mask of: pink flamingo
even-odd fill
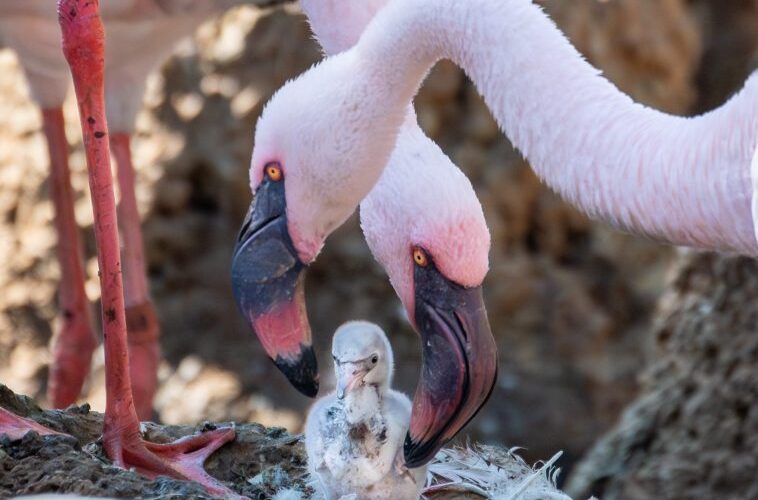
[[[673,117],[633,102],[588,64],[539,7],[526,0],[410,0],[392,1],[375,17],[354,47],[329,58],[282,88],[270,101],[258,123],[251,165],[251,186],[257,193],[238,245],[233,271],[237,297],[241,308],[270,355],[297,387],[315,388],[315,367],[302,289],[303,271],[317,256],[326,237],[347,218],[377,183],[406,121],[408,105],[431,67],[442,57],[450,58],[468,72],[505,132],[548,184],[587,213],[627,230],[672,243],[757,255],[756,222],[758,218],[758,90],[758,74],[751,75],[742,91],[717,110],[695,118]],[[436,320],[409,298],[444,290],[439,282],[419,291],[419,278],[430,258],[436,265],[446,250],[441,235],[427,234],[425,243],[393,247],[394,235],[406,230],[400,224],[383,226],[364,214],[363,225],[376,256],[385,264],[414,324],[423,330],[421,322]],[[405,455],[410,466],[429,459],[434,448],[426,433],[436,414],[438,400],[416,395]],[[463,364],[438,336],[425,342],[425,352],[441,352],[435,358],[447,363],[431,364],[425,359],[422,380],[444,384]],[[414,203],[405,208],[411,216],[432,197],[425,182],[415,183],[406,175],[405,183],[384,181],[396,191],[403,188],[415,193]],[[389,206],[370,197],[363,207],[381,214]]]
[[[224,428],[184,438],[170,444],[156,444],[143,441],[140,434],[140,426],[135,408],[128,367],[127,324],[121,268],[116,208],[110,164],[110,150],[104,98],[104,50],[105,36],[99,12],[99,0],[59,0],[58,9],[63,41],[63,53],[71,69],[78,103],[88,168],[94,215],[102,302],[106,372],[106,406],[103,437],[104,447],[108,455],[118,466],[135,468],[140,472],[149,476],[165,475],[199,482],[215,495],[234,496],[232,492],[205,472],[203,462],[211,453],[235,437],[234,428]]]
[[[118,207],[123,243],[124,279],[131,376],[138,415],[143,419],[151,418],[153,397],[157,386],[157,370],[160,359],[159,326],[149,292],[139,215],[135,194],[135,173],[132,161],[130,143],[136,116],[140,108],[148,73],[169,56],[175,43],[191,33],[202,21],[235,5],[254,2],[250,0],[224,0],[217,2],[189,2],[182,0],[130,0],[105,3],[102,15],[107,26],[106,93],[108,119],[113,131],[110,140],[117,167],[120,195]],[[63,317],[62,327],[55,340],[48,389],[49,400],[54,407],[64,407],[75,402],[89,371],[91,356],[96,344],[89,303],[84,290],[84,274],[80,236],[74,213],[68,162],[68,146],[65,135],[62,107],[69,85],[69,70],[60,51],[60,39],[57,17],[48,0],[13,0],[3,6],[3,15],[0,19],[0,34],[6,43],[18,53],[20,62],[25,71],[33,97],[42,110],[43,126],[49,149],[52,195],[55,207],[61,280],[59,304]]]

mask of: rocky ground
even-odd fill
[[[64,411],[43,411],[28,398],[16,396],[5,387],[0,386],[0,405],[22,415],[31,417],[53,429],[70,435],[40,437],[37,433],[29,433],[23,439],[12,442],[4,437],[0,438],[0,497],[52,492],[98,497],[147,498],[212,498],[202,487],[193,482],[173,480],[165,477],[149,480],[134,472],[112,466],[105,456],[103,449],[98,440],[102,430],[102,415],[89,410],[89,406],[72,407]],[[297,491],[308,497],[314,492],[308,483],[305,452],[300,437],[289,433],[281,427],[269,428],[254,423],[238,425],[236,439],[219,450],[205,462],[208,472],[238,493],[253,499],[270,498],[283,490]],[[208,429],[211,424],[202,424],[194,426],[170,426],[146,425],[145,438],[153,442],[167,442]]]
[[[422,125],[471,178],[482,202],[493,237],[490,273],[485,285],[488,308],[501,353],[499,386],[489,405],[467,430],[474,439],[528,447],[527,458],[534,461],[564,449],[563,465],[569,467],[614,422],[625,405],[638,395],[638,371],[655,353],[652,319],[673,251],[589,221],[546,189],[500,133],[472,86],[449,64],[438,65],[416,102]],[[135,154],[151,284],[163,330],[162,347],[167,358],[161,369],[162,387],[156,401],[156,419],[168,424],[194,425],[205,420],[255,422],[299,431],[308,401],[297,395],[273,369],[239,317],[231,297],[228,274],[232,242],[250,199],[247,174],[254,122],[269,95],[287,79],[305,69],[320,56],[303,19],[294,6],[266,13],[243,7],[203,26],[193,39],[177,48],[176,55],[151,77],[145,107],[138,120]],[[55,240],[47,183],[47,162],[39,117],[30,100],[13,53],[0,50],[0,284],[0,381],[44,403],[49,341],[57,323]],[[621,88],[643,102],[671,112],[686,113],[705,106],[704,89],[723,84],[702,62],[730,51],[729,24],[714,1],[577,0],[571,3],[548,0],[541,3],[583,53]],[[399,358],[397,382],[408,394],[414,389],[419,359],[417,342],[381,269],[372,261],[354,218],[332,238],[308,278],[309,311],[326,373],[329,336],[342,321],[361,317],[378,322],[389,332]],[[66,108],[79,221],[87,244],[88,294],[96,308],[98,296],[91,213],[75,108],[70,101]],[[102,360],[98,357],[84,397],[96,410],[104,407]],[[739,0],[729,12],[749,27],[750,2]]]
[[[18,396],[0,384],[0,405],[64,434],[41,436],[33,432],[15,442],[0,436],[0,498],[41,493],[71,494],[86,497],[215,499],[196,483],[163,477],[150,480],[134,472],[115,467],[108,461],[99,438],[102,427],[102,415],[91,411],[88,405],[59,410],[42,411],[29,397]],[[282,427],[269,428],[253,423],[236,425],[236,438],[209,457],[205,464],[207,472],[236,493],[251,499],[299,500],[322,497],[316,491],[314,482],[307,472],[306,458],[302,436],[290,434]],[[448,449],[438,455],[437,463],[430,468],[430,481],[423,498],[430,500],[480,499],[485,491],[508,493],[517,490],[525,491],[527,499],[568,500],[554,485],[559,470],[543,464],[536,471],[511,450],[492,446],[469,449]],[[232,424],[228,422],[212,424],[206,422],[195,426],[165,426],[144,423],[143,436],[148,441],[162,443]]]

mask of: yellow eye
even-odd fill
[[[282,179],[283,175],[280,164],[277,162],[271,162],[266,165],[264,170],[266,174],[270,180],[277,182]]]
[[[412,254],[415,264],[421,267],[426,267],[429,263],[427,254],[424,250],[419,247],[415,247]]]

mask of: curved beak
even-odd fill
[[[481,287],[465,288],[448,280],[431,263],[425,267],[416,267],[414,274],[415,296],[415,322],[422,339],[422,374],[414,397],[410,428],[403,447],[406,464],[410,468],[424,465],[473,418],[491,394],[497,374],[497,348],[486,314]]]
[[[306,396],[313,397],[317,394],[319,385],[316,359],[311,343],[311,333],[305,307],[304,288],[304,272],[306,267],[300,260],[288,232],[284,191],[284,183],[265,178],[257,190],[234,249],[232,268],[232,285],[235,298],[242,313],[261,342],[268,355],[296,388]]]

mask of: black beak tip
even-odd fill
[[[436,453],[439,447],[435,446],[434,442],[416,442],[411,438],[409,434],[406,434],[404,445],[404,457],[406,467],[411,468],[421,467],[430,461]]]
[[[315,353],[312,346],[301,346],[301,352],[296,360],[290,360],[278,357],[273,361],[279,369],[288,379],[293,386],[305,396],[312,398],[317,395],[319,388],[319,380],[317,364]]]

